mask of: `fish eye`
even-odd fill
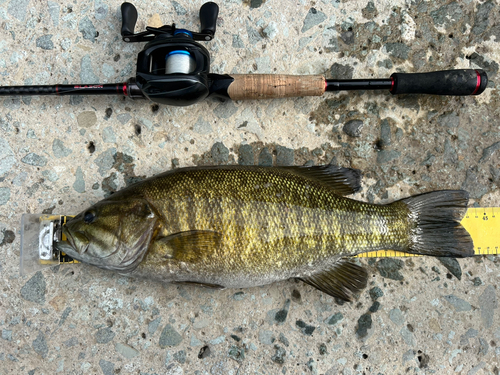
[[[88,211],[84,213],[84,222],[87,224],[91,224],[94,220],[95,222],[96,217],[95,213],[91,211]]]

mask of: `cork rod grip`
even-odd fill
[[[259,99],[266,99],[290,97],[313,96],[321,96],[325,92],[326,82],[324,76],[309,76],[287,75],[255,74],[247,75],[230,75],[235,79],[229,86],[227,91],[229,96],[232,100]]]

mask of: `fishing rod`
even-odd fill
[[[326,79],[321,75],[241,74],[218,74],[210,73],[210,55],[207,49],[196,41],[209,41],[214,38],[219,7],[213,1],[201,5],[199,15],[202,31],[196,32],[176,28],[175,24],[157,27],[146,27],[146,31],[135,34],[134,31],[138,15],[136,8],[130,3],[126,2],[121,5],[122,21],[121,33],[123,41],[127,43],[148,42],[138,55],[136,75],[125,82],[108,84],[47,85],[35,86],[8,86],[0,87],[0,96],[65,95],[124,95],[133,99],[148,99],[156,103],[175,106],[185,106],[194,104],[210,96],[216,96],[232,100],[263,99],[309,96],[320,96],[327,92],[350,90],[376,90],[387,89],[392,94],[422,94],[464,96],[481,94],[486,88],[488,81],[487,74],[483,70],[465,69],[439,71],[424,73],[393,73],[388,79],[360,79],[340,80]]]

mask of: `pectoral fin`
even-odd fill
[[[353,295],[365,288],[367,284],[367,279],[368,275],[365,269],[345,259],[341,259],[330,268],[317,274],[299,279],[312,286],[333,297],[340,298],[347,301],[352,301]]]
[[[165,255],[168,258],[172,258],[181,261],[195,263],[207,253],[212,252],[219,247],[222,240],[222,234],[216,231],[198,230],[193,230],[191,231],[180,232],[164,237],[158,238],[156,241],[161,245],[167,248]]]

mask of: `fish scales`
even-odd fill
[[[359,184],[359,175],[354,170],[330,166],[273,168],[238,166],[219,166],[181,169],[164,173],[131,186],[98,203],[69,221],[63,230],[69,240],[58,246],[69,255],[81,261],[127,274],[155,279],[164,282],[184,282],[223,287],[245,287],[261,285],[294,277],[302,280],[333,296],[350,300],[352,294],[366,286],[367,273],[360,267],[347,262],[344,258],[364,252],[386,249],[436,256],[469,256],[473,254],[472,239],[456,221],[465,212],[468,196],[464,191],[441,191],[408,198],[385,205],[377,205],[353,200],[342,196],[353,192]]]
[[[334,260],[336,256],[353,254],[390,247],[401,249],[407,244],[398,244],[398,239],[407,237],[408,229],[404,224],[407,220],[404,212],[398,216],[393,207],[372,205],[340,197],[331,189],[319,183],[307,181],[303,177],[277,171],[270,176],[251,170],[220,170],[215,173],[209,169],[190,171],[180,175],[172,182],[168,176],[154,180],[152,188],[143,189],[143,193],[149,202],[164,214],[165,220],[163,233],[173,233],[203,229],[223,233],[222,245],[200,256],[201,274],[223,274],[235,277],[239,275],[259,277],[263,274],[277,274],[276,277],[301,269],[298,274],[306,274],[320,264]],[[158,267],[158,257],[148,253],[137,271],[148,272]],[[396,231],[387,228],[392,224]],[[185,277],[193,278],[191,273]]]

